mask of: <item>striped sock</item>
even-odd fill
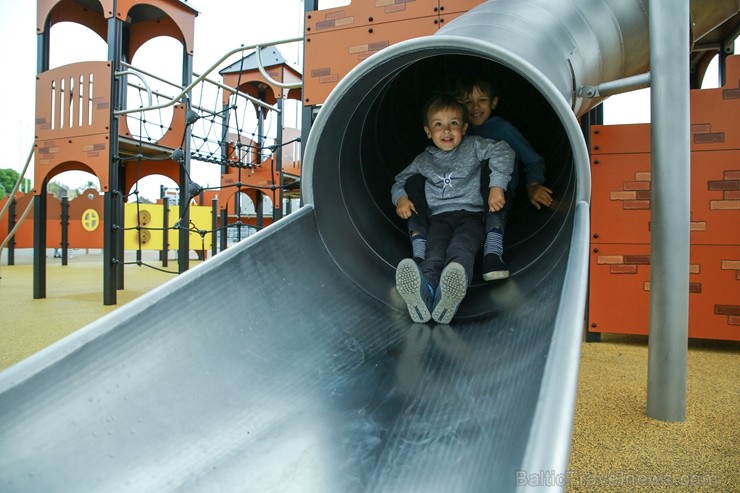
[[[500,228],[495,228],[487,233],[484,245],[484,255],[487,255],[493,253],[501,256],[503,252],[503,234]]]
[[[420,234],[418,234],[411,237],[412,249],[412,254],[414,258],[425,259],[426,245],[426,237]]]

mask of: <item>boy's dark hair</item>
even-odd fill
[[[495,87],[494,87],[492,82],[489,78],[481,77],[474,77],[474,78],[458,80],[455,86],[454,93],[455,97],[461,100],[463,99],[471,93],[474,87],[478,87],[479,90],[490,98],[493,98],[497,96]]]
[[[439,110],[452,109],[460,112],[462,119],[462,124],[468,121],[468,113],[467,106],[451,95],[442,93],[434,95],[428,100],[424,107],[423,114],[423,122],[425,126],[428,122],[428,119],[430,114]]]

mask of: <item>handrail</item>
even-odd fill
[[[248,47],[243,46],[229,51],[207,69],[204,74],[208,74],[214,70],[224,61],[230,56],[238,52],[250,49],[256,49],[258,63],[260,71],[265,78],[271,83],[281,87],[281,83],[275,81],[265,73],[259,55],[259,51],[263,46],[284,44],[303,40],[302,36],[273,42],[256,44]],[[174,96],[172,101],[147,108],[139,108],[114,111],[114,115],[118,116],[133,113],[165,108],[173,105],[187,95],[194,87],[205,79],[206,75],[201,75],[185,87],[178,95]],[[292,87],[300,87],[301,83],[293,83]]]
[[[255,53],[258,64],[258,68],[261,74],[268,82],[281,88],[296,88],[302,86],[302,82],[286,83],[275,81],[272,77],[268,75],[263,66],[261,58],[261,46],[259,46]]]
[[[123,75],[132,75],[138,78],[143,84],[147,92],[148,98],[148,102],[151,107],[152,103],[152,91],[149,85],[144,78],[141,73],[135,69],[130,69],[132,70],[128,70],[120,72],[115,72],[116,77]]]
[[[194,77],[202,77],[201,80],[209,83],[233,93],[265,108],[275,111],[280,111],[278,107],[270,105],[260,100],[240,91],[237,89],[214,80],[208,78],[207,73],[203,76],[197,72],[193,72]],[[182,87],[161,77],[146,71],[124,62],[122,65],[132,71],[142,74],[164,83],[170,86],[178,89]],[[154,90],[150,91],[153,95],[165,97],[173,101],[178,98]],[[140,89],[145,89],[149,90],[146,82],[144,88],[128,82],[128,86]],[[117,72],[116,75],[123,74],[127,72]]]
[[[210,83],[222,89],[228,90],[238,96],[243,97],[249,101],[262,107],[275,111],[279,112],[281,110],[276,106],[274,106],[267,103],[242,92],[237,89],[219,82],[213,80],[205,76],[202,80]],[[200,77],[200,75],[194,72],[193,74],[197,77]]]

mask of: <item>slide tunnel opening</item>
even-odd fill
[[[471,288],[458,313],[460,317],[485,315],[502,307],[496,292],[511,288],[511,283],[532,288],[567,254],[572,226],[572,212],[575,205],[576,174],[570,136],[550,102],[521,72],[498,61],[452,48],[437,48],[388,57],[365,71],[350,73],[335,90],[315,122],[320,129],[307,146],[310,191],[306,195],[315,208],[319,232],[331,255],[344,272],[371,295],[389,304],[399,303],[393,290],[395,265],[411,252],[405,222],[398,218],[390,198],[390,189],[396,174],[430,143],[423,131],[422,108],[428,97],[435,92],[450,90],[457,78],[478,75],[491,77],[499,96],[499,103],[495,112],[515,125],[546,162],[546,186],[554,190],[555,204],[549,209],[536,210],[529,202],[524,187],[526,181],[522,171],[514,205],[505,230],[505,254],[512,277],[506,281],[484,282],[481,277],[479,260]]]

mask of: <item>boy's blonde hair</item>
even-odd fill
[[[467,122],[468,118],[468,113],[467,106],[450,94],[436,94],[429,99],[425,105],[423,113],[424,117],[424,122],[425,127],[429,122],[430,115],[438,111],[447,109],[459,111],[463,122]]]

